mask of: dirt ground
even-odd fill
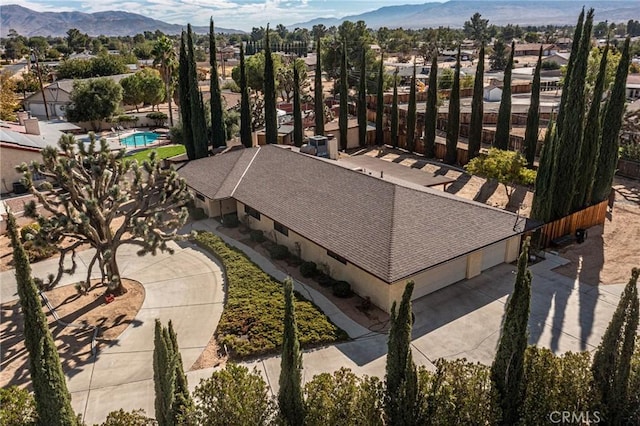
[[[127,292],[107,304],[104,296],[106,288],[93,281],[88,295],[79,295],[73,285],[64,286],[48,291],[46,295],[62,322],[95,326],[99,326],[101,331],[96,338],[96,348],[98,352],[117,340],[118,336],[132,323],[144,300],[145,295],[144,288],[139,282],[131,280],[122,280]],[[0,339],[2,343],[2,350],[0,356],[0,386],[5,387],[11,385],[26,386],[30,381],[27,351],[24,346],[24,326],[23,317],[18,300],[0,305]],[[74,370],[91,361],[92,356],[91,345],[94,329],[65,327],[57,323],[47,307],[42,305],[58,349],[63,369],[67,375],[73,375]]]

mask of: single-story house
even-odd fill
[[[544,57],[543,56],[542,63],[549,63],[554,62],[561,66],[567,65],[569,61],[569,59],[570,53],[560,52],[556,52],[548,56]]]
[[[347,149],[350,149],[359,147],[359,127],[357,119],[349,119],[347,122]],[[340,136],[339,121],[337,120],[325,123],[325,134],[332,134],[338,142],[338,147],[341,147],[340,140]],[[373,140],[375,137],[375,126],[367,123],[367,140]]]
[[[63,79],[54,82],[44,88],[45,96],[49,113],[49,117],[53,118],[66,116],[66,110],[71,103],[70,96],[73,89],[74,81],[86,81],[91,79]],[[23,102],[24,108],[31,113],[32,116],[45,118],[46,114],[43,100],[42,91],[39,90],[26,98]],[[133,74],[120,74],[107,77],[117,82]],[[126,105],[125,109],[129,110],[136,107]]]
[[[483,98],[485,101],[492,102],[497,102],[501,100],[502,94],[502,88],[499,87],[495,85],[492,84],[483,88]]]
[[[479,275],[485,270],[501,263],[514,261],[518,257],[521,235],[531,224],[512,213],[430,188],[401,184],[344,167],[337,162],[270,145],[239,150],[220,155],[191,161],[177,171],[184,178],[197,203],[211,218],[236,213],[241,221],[254,229],[262,230],[269,239],[283,245],[306,261],[312,261],[328,270],[333,278],[349,282],[354,292],[387,311],[401,296],[407,281],[415,281],[414,299],[418,298],[461,280]]]
[[[636,74],[629,74],[627,78],[626,85],[626,98],[630,100],[634,100],[640,98],[640,75]]]
[[[278,144],[285,145],[293,145],[293,125],[288,125],[282,124],[278,126]],[[266,145],[266,129],[262,129],[257,131],[257,145]]]
[[[520,44],[516,44],[515,49],[514,56],[538,56],[541,45],[543,50],[542,55],[544,56],[548,56],[552,54],[557,50],[554,44],[527,43]]]

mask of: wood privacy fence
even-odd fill
[[[568,234],[573,236],[577,229],[586,229],[598,225],[604,224],[608,207],[608,199],[599,203],[573,213],[555,221],[545,224],[540,230],[540,238],[539,242],[541,247],[545,248],[550,246],[553,240]]]
[[[618,167],[617,174],[627,177],[635,179],[640,179],[640,162],[631,160],[628,160],[620,158],[618,162]]]

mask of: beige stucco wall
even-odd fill
[[[482,272],[482,261],[483,257],[482,255],[482,251],[477,251],[467,255],[466,279],[472,278],[478,275]]]
[[[485,270],[491,267],[501,263],[505,261],[505,252],[507,244],[506,241],[502,241],[484,248],[482,251],[482,270]]]
[[[236,206],[236,201],[230,198],[223,200],[212,200],[205,196],[205,201],[200,200],[196,196],[196,191],[190,188],[189,190],[193,198],[196,207],[203,208],[208,217],[218,217],[230,213],[235,212]]]
[[[13,183],[19,181],[22,177],[22,173],[15,170],[15,167],[25,162],[26,163],[37,160],[41,161],[42,159],[40,152],[22,150],[18,149],[14,149],[3,146],[0,149],[0,169],[1,185],[0,192],[4,193],[13,191]]]

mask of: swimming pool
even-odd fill
[[[129,147],[142,147],[150,144],[155,142],[158,138],[158,134],[151,132],[137,132],[124,137],[120,138],[120,143]]]

